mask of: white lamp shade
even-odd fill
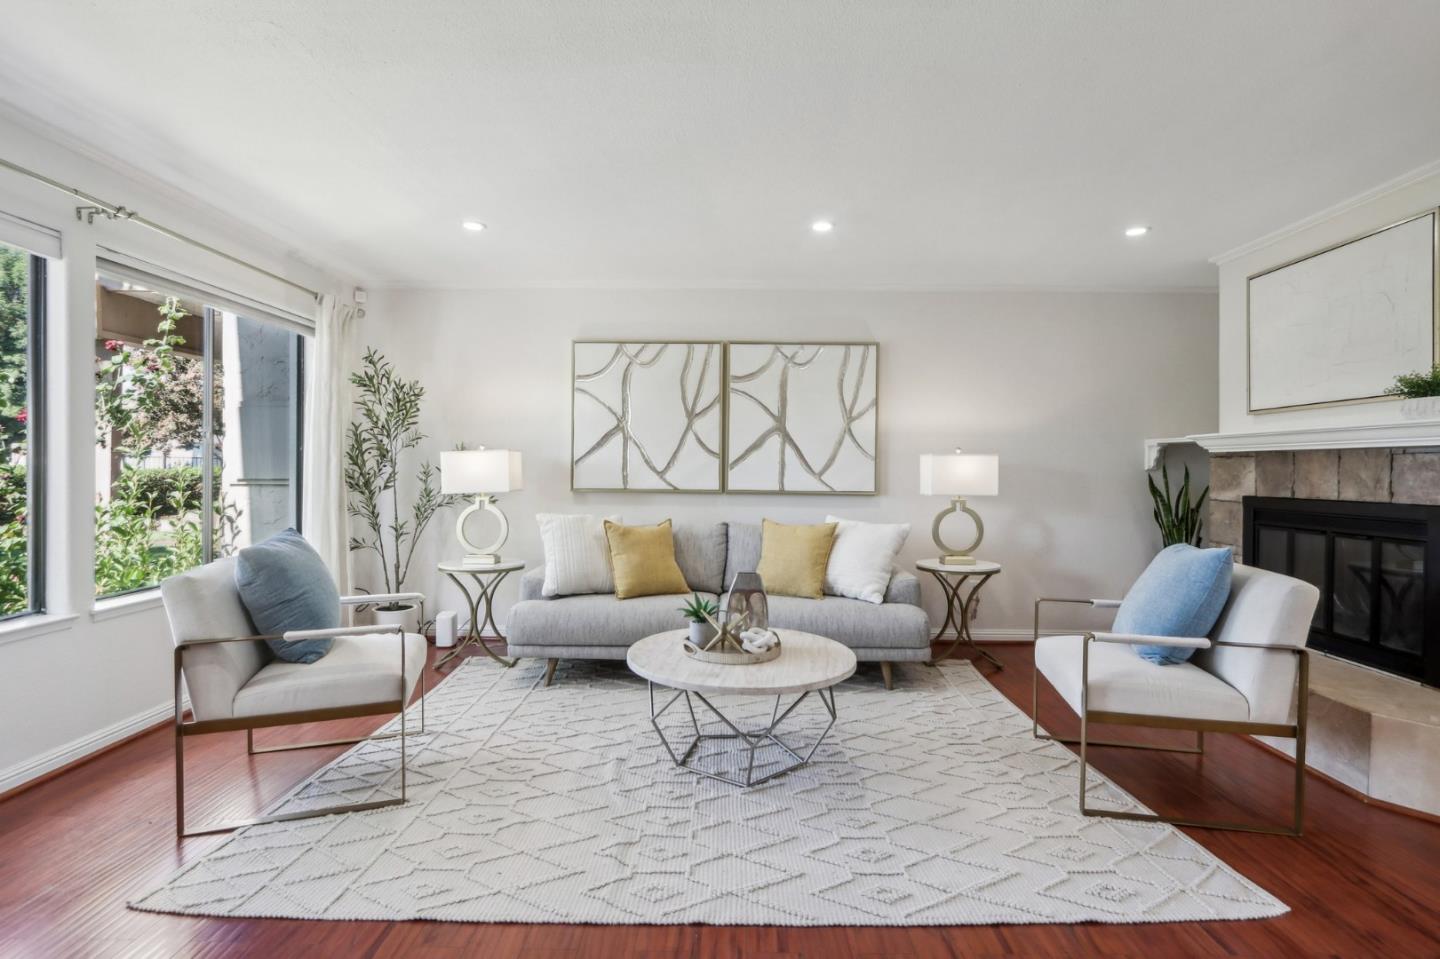
[[[920,494],[925,495],[968,496],[993,496],[998,494],[998,455],[955,453],[951,454],[923,454],[920,458]]]
[[[442,451],[441,456],[441,493],[447,495],[498,494],[522,489],[521,453],[517,451],[484,448],[476,450]]]

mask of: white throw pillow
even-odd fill
[[[604,529],[604,521],[620,522],[619,516],[601,517],[581,515],[540,513],[536,517],[540,529],[546,570],[541,594],[547,597],[614,592],[614,582],[608,543]]]
[[[846,520],[827,515],[826,523],[837,523],[835,540],[830,554],[824,579],[824,590],[826,594],[857,599],[876,604],[882,603],[890,580],[895,559],[910,531],[910,524],[880,524]]]

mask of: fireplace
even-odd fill
[[[1440,686],[1440,506],[1245,496],[1243,500],[1243,553],[1248,564],[1306,579],[1322,591],[1308,640],[1313,648],[1434,686]]]

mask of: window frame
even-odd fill
[[[215,343],[223,313],[275,326],[293,336],[296,371],[292,373],[294,388],[295,441],[291,452],[294,464],[292,472],[294,526],[298,531],[302,521],[305,394],[304,389],[304,367],[306,343],[315,334],[275,310],[243,308],[244,300],[222,290],[194,280],[174,278],[165,272],[141,273],[124,262],[102,256],[97,258],[94,272],[96,277],[106,276],[118,279],[135,278],[168,295],[190,296],[200,301],[202,388],[201,525],[201,566],[217,560],[212,513],[218,486],[215,476]],[[159,591],[159,583],[106,594],[94,593],[92,603],[102,605]]]
[[[0,616],[0,623],[12,623],[25,617],[43,615],[47,611],[45,564],[45,425],[47,421],[45,414],[45,337],[48,301],[48,258],[22,248],[6,245],[28,256],[26,361],[27,407],[26,434],[27,608]]]

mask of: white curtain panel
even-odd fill
[[[355,308],[328,294],[321,297],[317,312],[315,334],[308,344],[304,404],[304,429],[302,491],[302,531],[307,539],[327,563],[343,596],[349,589],[348,521],[343,470],[345,433],[350,411],[347,365]]]

